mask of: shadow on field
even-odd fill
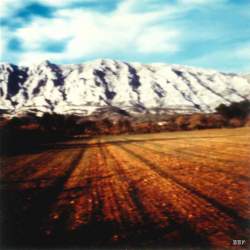
[[[78,163],[85,153],[82,150],[73,160],[63,175],[55,179],[52,186],[45,188],[35,188],[24,190],[13,190],[11,183],[6,183],[2,182],[1,189],[1,249],[7,247],[42,246],[44,242],[44,237],[41,231],[41,227],[48,216],[50,208],[62,191],[65,183],[76,167]],[[39,187],[39,182],[43,179],[33,180]],[[8,187],[4,186],[8,184]]]
[[[225,136],[187,137],[141,139],[128,139],[106,142],[99,142],[91,144],[87,138],[81,138],[78,143],[67,141],[69,140],[51,142],[40,141],[41,143],[35,147],[31,142],[24,150],[17,148],[11,152],[7,152],[11,155],[20,154],[24,152],[32,153],[42,152],[48,150],[82,149],[71,162],[63,174],[54,178],[43,178],[20,180],[7,181],[4,180],[0,183],[1,195],[0,215],[1,233],[0,249],[9,248],[31,249],[56,247],[61,249],[66,247],[71,249],[84,247],[105,248],[115,247],[120,248],[134,247],[145,248],[157,248],[172,249],[178,247],[181,249],[188,247],[191,249],[205,249],[209,247],[209,243],[205,236],[201,235],[194,230],[193,226],[186,220],[180,222],[178,219],[178,214],[171,214],[166,208],[165,215],[170,220],[167,226],[161,227],[152,221],[149,214],[145,211],[140,192],[136,187],[136,184],[124,178],[125,175],[120,174],[121,182],[129,183],[129,195],[137,211],[144,222],[140,224],[134,223],[124,220],[120,226],[113,221],[107,220],[106,217],[103,200],[101,197],[102,187],[98,186],[98,193],[95,197],[93,208],[88,223],[83,224],[73,231],[68,228],[68,222],[72,209],[70,202],[72,198],[80,198],[87,193],[91,193],[93,179],[98,177],[92,177],[87,180],[85,185],[75,187],[71,189],[65,189],[65,184],[74,171],[85,154],[85,150],[90,147],[99,147],[109,144],[118,145],[121,149],[126,150],[122,144],[137,143],[141,143],[153,141],[164,141],[190,139],[190,140],[203,139],[211,139],[221,137],[230,137],[235,135],[229,135]],[[245,227],[245,221],[240,217],[238,213],[218,202],[212,198],[207,196],[162,170],[156,165],[132,151],[127,151],[131,155],[138,158],[148,166],[150,170],[156,172],[161,178],[170,179],[194,195],[213,205],[217,209],[233,218],[241,227]],[[54,204],[60,203],[60,200],[64,205],[59,219],[53,222],[52,229],[50,229],[50,213]],[[16,188],[20,184],[27,184],[30,188],[23,190]],[[45,187],[40,184],[50,182],[49,186]],[[118,177],[120,169],[117,162],[117,173]],[[117,191],[110,184],[113,194]],[[75,137],[73,141],[78,141]],[[101,153],[105,156],[105,151]],[[124,213],[122,216],[126,218]]]
[[[209,242],[201,235],[194,233],[193,227],[186,222],[176,223],[174,218],[170,218],[169,224],[165,227],[159,227],[151,222],[145,213],[144,209],[136,190],[132,189],[130,194],[134,201],[139,213],[144,216],[144,224],[136,225],[132,225],[128,222],[123,224],[123,229],[120,229],[118,225],[111,221],[107,221],[103,212],[103,204],[100,199],[97,203],[99,204],[92,213],[90,222],[73,231],[67,228],[67,220],[71,211],[70,205],[64,209],[60,217],[53,226],[53,233],[49,230],[44,228],[48,220],[50,208],[55,201],[59,202],[58,195],[62,192],[72,192],[77,193],[80,197],[84,192],[88,192],[90,187],[77,187],[77,189],[67,190],[63,190],[63,185],[66,179],[73,170],[72,165],[62,178],[58,180],[52,187],[45,189],[32,189],[21,192],[17,191],[8,191],[2,192],[2,213],[1,223],[3,226],[1,230],[2,236],[1,249],[11,248],[22,249],[56,248],[61,249],[65,248],[72,249],[95,248],[104,248],[108,249],[113,248],[128,248],[132,247],[147,248],[151,247],[156,248],[172,249],[178,247],[195,247],[195,249],[205,249],[209,246]],[[69,202],[67,198],[62,201],[65,203]]]
[[[66,142],[71,140],[69,140],[61,141],[63,142],[53,143],[41,144],[37,150],[41,151],[50,150],[56,150],[73,149],[77,149],[93,147],[109,145],[109,144],[116,145],[120,145],[134,143],[154,142],[161,141],[176,141],[188,139],[189,140],[211,139],[222,138],[229,138],[235,136],[239,136],[237,135],[228,135],[226,136],[215,136],[195,137],[189,137],[191,136],[183,137],[179,137],[167,138],[163,137],[150,139],[146,138],[147,139],[131,139],[127,138],[123,140],[119,140],[111,141],[113,140],[103,142],[93,143],[88,143],[86,139],[84,141],[86,142],[72,143],[68,143]],[[83,139],[75,139],[74,137],[74,141],[83,141]],[[91,137],[87,139],[94,138],[95,137]]]
[[[53,150],[69,149],[84,148],[89,147],[96,146],[96,144],[89,144],[88,141],[92,138],[98,137],[100,136],[88,135],[81,135],[78,137],[72,135],[68,135],[63,133],[53,132],[30,131],[16,130],[0,130],[0,138],[1,142],[0,147],[0,155],[7,156],[12,156],[26,154],[34,154],[48,150],[52,149]],[[203,136],[199,137],[190,135],[179,137],[174,137],[170,138],[163,136],[165,135],[155,138],[148,138],[148,137],[132,139],[128,138],[133,134],[127,134],[124,139],[112,140],[107,140],[104,142],[100,142],[99,144],[103,145],[111,143],[113,144],[134,143],[160,141],[166,141],[187,140],[211,139],[238,136],[234,134],[219,136]],[[144,134],[136,134],[133,136],[137,137],[144,136]],[[80,143],[67,143],[73,140]]]
[[[25,154],[34,154],[45,151],[51,148],[56,149],[57,142],[63,144],[73,139],[73,137],[69,135],[60,134],[55,132],[56,133],[39,133],[35,131],[0,131],[0,156],[13,156]],[[80,139],[86,141],[91,140],[92,136],[85,136]]]
[[[170,218],[170,224],[166,227],[162,228],[152,222],[148,215],[145,214],[144,207],[140,200],[138,190],[132,186],[129,193],[136,207],[138,212],[143,217],[143,224],[133,224],[125,220],[122,228],[113,221],[107,221],[103,206],[103,200],[98,196],[93,210],[91,214],[89,223],[82,225],[75,230],[69,230],[67,223],[72,209],[70,202],[72,195],[76,198],[90,192],[93,179],[90,179],[85,186],[80,186],[70,189],[64,189],[66,182],[73,173],[82,157],[84,157],[85,149],[89,145],[86,143],[82,150],[75,157],[61,176],[53,178],[43,178],[9,181],[2,181],[0,186],[1,190],[1,204],[0,208],[1,212],[0,220],[1,228],[1,236],[0,249],[12,248],[27,249],[50,248],[82,248],[92,247],[96,248],[125,247],[167,247],[170,249],[174,247],[192,246],[196,246],[196,249],[204,249],[209,243],[202,236],[195,234],[191,226],[186,222],[176,223],[174,218]],[[61,201],[65,204],[59,220],[55,221],[51,231],[49,226],[51,207],[60,201],[61,194],[65,194]],[[30,188],[22,190],[14,187],[19,184],[27,184]],[[46,187],[41,187],[41,182],[50,182],[50,186]]]

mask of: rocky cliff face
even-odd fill
[[[0,109],[4,112],[14,115],[22,114],[26,112],[33,112],[39,114],[46,112],[51,112],[63,114],[90,114],[98,109],[109,108],[116,108],[131,113],[153,112],[156,110],[167,110],[175,112],[212,112],[219,104],[223,103],[227,104],[244,100],[250,98],[250,82],[246,77],[235,74],[231,74],[221,73],[216,71],[177,65],[159,64],[149,64],[129,63],[111,60],[98,60],[87,63],[76,65],[58,65],[45,61],[40,64],[29,67],[19,67],[15,65],[5,64],[0,64]]]

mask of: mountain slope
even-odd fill
[[[208,70],[178,65],[158,64],[150,64],[128,63],[111,60],[98,60],[87,63],[76,65],[60,65],[53,64],[48,61],[29,67],[20,67],[9,64],[0,64],[0,109],[15,115],[21,114],[28,111],[37,113],[50,112],[60,113],[64,114],[69,113],[90,114],[96,110],[106,108],[118,108],[127,112],[140,112],[155,111],[156,109],[169,110],[176,112],[212,112],[221,103],[229,104],[231,102],[237,102],[250,98],[250,82],[244,77],[239,75],[222,73],[212,70]]]

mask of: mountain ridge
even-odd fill
[[[250,84],[249,77],[230,73],[224,73],[213,70],[173,64],[154,63],[150,64],[130,63],[107,59],[100,59],[82,64],[59,65],[46,61],[27,67],[10,64],[0,64],[0,108],[2,112],[11,115],[18,115],[30,112],[41,114],[46,112],[64,114],[74,114],[89,115],[104,107],[118,108],[132,114],[137,114],[162,110],[180,113],[207,112],[213,112],[220,103],[228,104],[250,99]]]

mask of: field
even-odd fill
[[[237,129],[218,129],[184,132],[160,133],[140,135],[104,136],[93,138],[75,138],[70,141],[47,145],[44,150],[20,155],[1,157],[1,204],[2,244],[8,246],[41,246],[110,247],[140,247],[172,249],[176,247],[196,247],[203,249],[211,247],[215,249],[240,249],[248,248],[250,232],[250,128],[241,128]]]

